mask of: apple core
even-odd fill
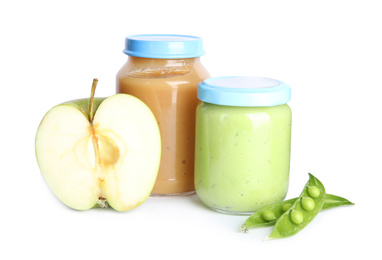
[[[116,142],[111,138],[107,136],[99,134],[97,134],[94,126],[93,125],[91,126],[92,130],[92,142],[94,150],[96,161],[97,159],[98,164],[104,167],[109,167],[113,166],[117,163],[120,158],[120,151],[118,146]]]

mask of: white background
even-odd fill
[[[0,75],[1,197],[0,259],[143,259],[217,259],[221,258],[276,259],[293,256],[297,259],[330,259],[350,257],[368,257],[381,260],[381,165],[382,129],[381,125],[382,21],[380,1],[338,1],[334,0],[308,1],[242,1],[198,1],[152,0],[138,1],[71,1],[14,0],[0,2]],[[354,202],[355,206],[338,208],[323,212],[305,229],[295,236],[287,239],[263,242],[264,237],[270,233],[272,228],[252,230],[247,234],[240,233],[239,228],[247,217],[219,214],[204,207],[196,196],[169,198],[149,198],[147,202],[130,212],[97,209],[86,211],[76,211],[66,207],[51,193],[40,173],[34,154],[34,140],[37,128],[44,114],[53,106],[65,101],[89,96],[92,79],[96,76],[99,80],[96,96],[109,96],[115,93],[115,75],[127,58],[122,52],[125,35],[142,33],[172,33],[196,35],[203,38],[206,54],[201,60],[213,76],[249,75],[270,77],[284,81],[292,86],[293,133],[289,198],[297,196],[308,179],[308,171],[324,182],[327,192],[345,197]]]

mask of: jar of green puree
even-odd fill
[[[274,79],[259,77],[220,77],[205,80],[199,84],[197,94],[200,101],[196,111],[195,182],[196,193],[202,202],[210,208],[219,212],[233,214],[250,214],[267,205],[284,200],[288,190],[290,161],[291,139],[291,110],[287,103],[290,99],[292,89],[286,84]]]

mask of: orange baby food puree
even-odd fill
[[[200,57],[190,58],[168,59],[144,58],[140,57],[129,56],[127,62],[121,69],[117,75],[117,93],[123,93],[130,94],[142,100],[152,111],[157,120],[160,129],[162,141],[162,149],[160,166],[156,182],[152,191],[152,195],[167,195],[190,194],[194,193],[194,157],[195,135],[195,113],[198,102],[197,93],[197,84],[210,76],[200,61]]]

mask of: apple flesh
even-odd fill
[[[66,205],[77,210],[86,210],[98,205],[102,206],[109,205],[116,210],[121,211],[131,210],[146,201],[150,194],[156,179],[160,161],[161,145],[159,129],[155,118],[150,109],[140,100],[130,95],[124,94],[117,94],[105,99],[96,98],[76,100],[55,106],[45,115],[37,131],[35,147],[37,160],[43,177],[54,194]]]

